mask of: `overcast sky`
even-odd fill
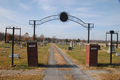
[[[90,39],[92,40],[93,38],[97,40],[105,40],[105,36],[106,32],[111,31],[109,30],[119,31],[119,36],[120,34],[120,1],[118,0],[0,0],[0,32],[5,32],[5,28],[8,26],[13,25],[17,25],[15,26],[21,27],[22,33],[23,36],[27,31],[31,37],[33,34],[33,26],[31,25],[29,25],[29,20],[40,20],[44,18],[45,17],[52,15],[57,15],[64,11],[68,13],[68,14],[76,17],[80,19],[86,23],[94,23],[94,29],[93,27],[90,31]],[[41,25],[37,25],[36,28],[36,35],[39,36],[43,33],[45,37],[50,37],[57,36],[55,37],[60,38],[79,39],[77,38],[83,39],[87,39],[88,34],[88,30],[79,24],[76,23],[71,21],[63,22],[62,22],[59,20],[53,20],[55,21],[50,21],[45,23]],[[19,30],[17,30],[16,29],[15,34],[19,34]],[[116,40],[116,35],[113,36],[114,40]],[[8,30],[9,33],[12,33],[12,30]],[[109,38],[110,38],[109,34],[108,37]],[[119,39],[120,41],[120,36]]]

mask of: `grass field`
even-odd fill
[[[72,51],[68,50],[69,45],[64,45],[64,47],[63,49],[63,45],[56,45],[62,49],[67,50],[67,53],[71,56],[79,61],[81,62],[79,63],[85,64],[86,52],[86,50],[84,46],[81,46],[81,48],[79,48],[79,45],[74,46],[72,50],[70,50]],[[98,50],[98,67],[96,68],[99,68],[108,67],[108,66],[110,63],[110,55],[111,54],[107,53],[108,47],[101,47],[101,50]],[[114,54],[113,52],[112,58],[113,68],[120,68],[120,57],[116,56],[115,52]],[[120,48],[115,48],[116,52],[119,52],[120,54]]]
[[[4,42],[0,42],[0,69],[32,69],[44,67],[41,65],[46,65],[48,61],[49,51],[48,50],[50,46],[50,44],[47,44],[46,47],[45,45],[43,50],[42,47],[38,46],[38,61],[39,67],[28,67],[27,58],[27,47],[25,47],[22,49],[21,50],[19,46],[18,48],[17,44],[14,45],[14,53],[16,53],[20,55],[20,59],[14,58],[14,65],[17,65],[15,67],[11,67],[11,65],[12,59],[7,57],[10,56],[8,55],[12,53],[12,47],[11,49],[12,45],[10,43],[6,43],[6,45]],[[10,46],[10,49],[5,49],[5,46]],[[8,53],[2,53],[2,51],[6,51]],[[24,52],[19,52],[22,51]]]
[[[96,67],[90,67],[85,65],[86,51],[85,47],[83,45],[79,50],[79,45],[74,46],[72,50],[70,50],[72,51],[68,50],[69,45],[64,45],[64,47],[63,49],[63,45],[57,45],[58,47],[62,49],[69,58],[73,60],[72,61],[79,65],[80,65],[82,70],[102,70],[100,69],[106,70],[110,72],[109,74],[105,73],[92,74],[91,72],[91,76],[92,76],[97,80],[120,80],[120,72],[117,70],[120,69],[120,57],[119,57],[114,54],[112,55],[112,59],[113,67],[109,67],[108,65],[110,64],[110,55],[111,54],[107,53],[108,47],[101,47],[101,50],[98,50],[98,66]],[[116,52],[119,52],[120,54],[120,48],[115,48]]]

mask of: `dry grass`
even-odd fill
[[[50,46],[50,44],[46,44],[48,45],[43,47],[45,48],[43,50],[42,47],[38,46],[38,63],[39,67],[28,67],[27,58],[27,54],[26,49],[27,51],[27,47],[25,47],[22,49],[21,50],[19,46],[18,48],[16,43],[14,46],[14,53],[16,53],[20,55],[20,59],[14,58],[14,65],[17,65],[14,67],[9,66],[11,65],[12,59],[7,57],[10,56],[8,55],[12,53],[12,52],[11,48],[12,50],[11,46],[12,46],[10,43],[6,43],[6,44],[2,42],[0,42],[1,43],[4,45],[0,45],[0,69],[33,69],[40,68],[44,67],[40,65],[46,65],[48,63],[49,51],[48,50]],[[5,45],[6,45],[10,46],[10,49],[1,49],[5,47]],[[2,51],[6,51],[8,53],[2,53]],[[23,52],[18,52],[20,51],[25,51]]]
[[[81,66],[81,69],[84,70],[97,70],[101,69],[106,70],[110,72],[110,74],[101,73],[97,74],[95,74],[91,73],[91,77],[92,76],[98,80],[119,80],[120,78],[120,71],[119,73],[117,69],[120,69],[120,57],[115,56],[115,55],[114,53],[112,57],[113,62],[112,60],[113,64],[113,67],[111,68],[108,67],[110,60],[110,54],[107,53],[108,48],[103,47],[101,47],[105,49],[103,49],[98,51],[98,67],[90,67],[85,65],[85,57],[86,51],[84,47],[80,47],[82,48],[80,50],[78,45],[73,47],[75,48],[71,51],[69,51],[65,49],[61,49],[62,52],[67,56],[75,63],[80,66]],[[120,51],[119,47],[118,50],[116,47],[116,52],[120,52]],[[58,45],[58,46],[60,50],[61,45]],[[67,47],[70,45],[65,45],[65,47]]]
[[[64,59],[61,55],[60,53],[59,55],[59,53],[53,45],[52,44],[54,51],[54,59],[58,62],[55,64],[60,65],[66,65],[67,64]]]
[[[54,57],[57,62],[56,64],[59,65],[67,65],[67,62],[66,64],[65,60],[61,55],[60,53],[59,55],[59,53],[53,45],[52,44],[54,51]],[[69,80],[73,80],[72,73],[69,75],[60,75],[62,76],[66,79]],[[70,69],[72,68],[58,68],[61,70],[68,70],[66,71],[70,72]]]
[[[73,79],[72,75],[62,75],[65,79],[69,80],[73,80]]]
[[[42,80],[44,76],[45,75],[16,75],[10,76],[6,75],[8,76],[0,76],[0,80]]]

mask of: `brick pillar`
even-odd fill
[[[33,66],[38,67],[38,57],[37,46],[37,42],[35,41],[30,41],[32,42],[27,42],[27,54],[28,62],[28,66]]]
[[[96,44],[87,44],[86,47],[86,65],[91,66],[97,66],[97,62],[98,54],[98,46],[100,45]]]

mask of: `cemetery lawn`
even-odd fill
[[[64,45],[64,47],[63,49],[63,45],[57,45],[60,49],[61,47],[61,51],[65,53],[64,54],[68,56],[73,62],[80,66],[82,70],[106,70],[110,72],[109,74],[105,73],[101,73],[93,74],[91,72],[91,76],[92,76],[97,80],[119,80],[120,78],[120,71],[118,71],[118,69],[120,70],[120,55],[119,57],[114,54],[112,55],[112,59],[113,67],[109,67],[108,65],[110,64],[110,55],[111,54],[107,53],[108,48],[104,47],[101,47],[101,50],[98,50],[98,66],[96,67],[90,67],[85,65],[86,54],[86,50],[84,46],[81,47],[81,49],[79,49],[79,45],[77,45],[73,47],[75,49],[70,50],[72,51],[68,50],[69,45]],[[119,53],[120,53],[120,48],[115,48],[116,52]]]
[[[48,62],[49,53],[48,49],[50,48],[50,44],[47,44],[46,47],[45,45],[43,50],[42,47],[38,46],[38,67],[28,67],[27,58],[27,47],[23,47],[23,49],[19,49],[21,48],[17,46],[17,44],[14,45],[14,53],[16,53],[20,55],[20,59],[14,58],[14,63],[15,67],[11,67],[12,61],[12,59],[7,57],[10,56],[8,55],[12,53],[12,45],[10,43],[6,43],[6,44],[4,42],[0,42],[0,69],[2,69],[9,70],[9,69],[13,70],[16,69],[14,70],[24,69],[22,70],[28,69],[32,69],[43,68],[45,64],[46,65]],[[5,45],[10,46],[10,49],[5,49],[5,46],[7,46]],[[2,53],[2,51],[6,51],[8,53]]]
[[[83,46],[81,46],[81,49],[79,49],[79,45],[74,46],[72,50],[70,50],[72,51],[68,50],[69,45],[64,45],[64,47],[63,49],[63,45],[57,45],[58,47],[66,51],[66,53],[72,57],[73,58],[80,62],[80,63],[86,66],[87,67],[86,65],[85,65],[86,51],[85,47]],[[108,66],[110,63],[110,55],[111,54],[107,53],[108,47],[101,47],[101,50],[98,50],[98,66],[96,67],[88,67],[90,69],[94,68],[95,70],[95,68],[98,69],[102,69],[108,67]],[[116,55],[114,52],[112,55],[112,59],[113,67],[112,68],[120,69],[120,57],[116,56]],[[119,53],[120,53],[120,48],[115,48],[116,52]]]

